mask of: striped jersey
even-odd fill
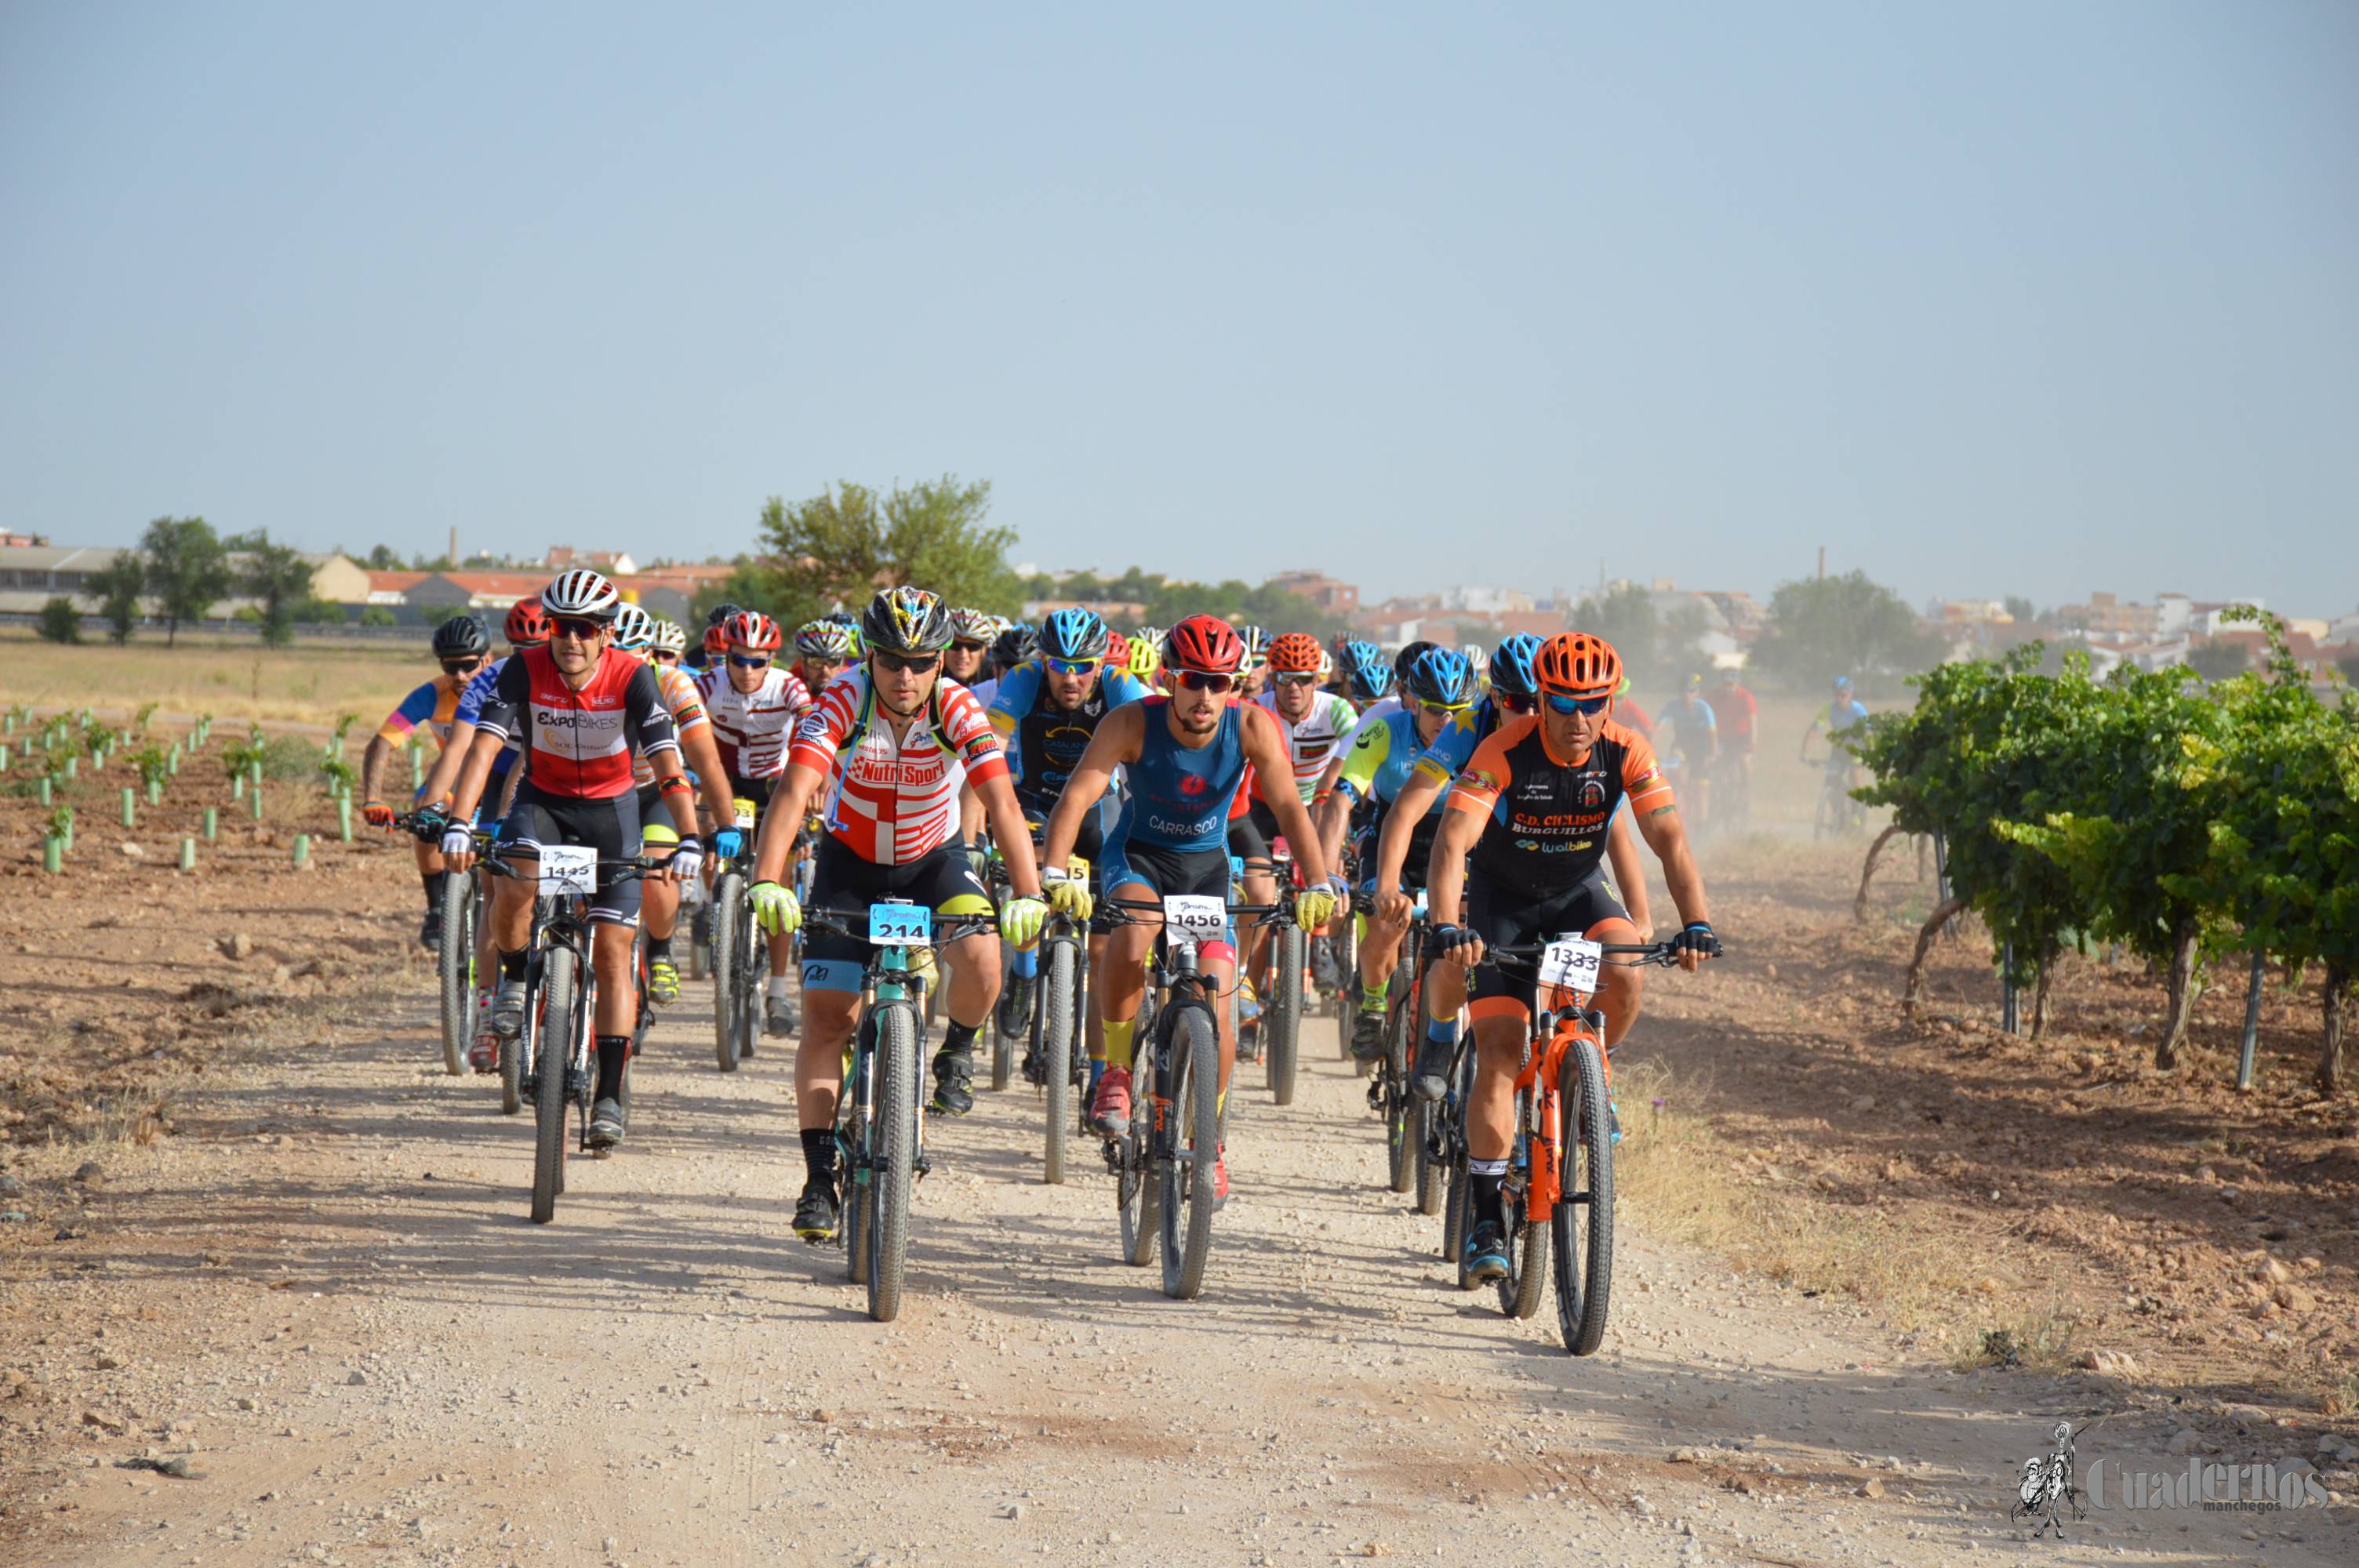
[[[789,760],[826,775],[829,782],[823,817],[829,832],[860,858],[878,865],[909,864],[943,845],[958,829],[960,792],[967,784],[1007,775],[1004,748],[983,707],[968,689],[946,678],[938,680],[926,709],[908,722],[905,735],[875,699],[865,668],[857,668],[832,681],[795,734]]]
[[[812,697],[801,679],[787,666],[773,663],[753,693],[739,692],[731,682],[725,659],[695,677],[725,769],[732,779],[773,779],[783,773],[794,728],[811,708]]]
[[[676,736],[683,736],[694,728],[710,726],[702,695],[693,676],[684,670],[647,661],[658,676],[659,693],[665,707],[672,717]],[[635,762],[635,783],[643,789],[657,782],[650,757],[640,753]]]

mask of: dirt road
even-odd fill
[[[2060,1418],[2082,1425],[2081,1465],[2110,1454],[2164,1470],[2172,1421],[2109,1386],[1912,1364],[1865,1319],[1624,1231],[1614,1326],[1603,1354],[1576,1362],[1555,1345],[1552,1309],[1521,1325],[1452,1288],[1434,1254],[1438,1227],[1379,1190],[1379,1134],[1344,1066],[1321,1060],[1293,1108],[1248,1093],[1234,1139],[1235,1178],[1204,1300],[1178,1304],[1115,1258],[1106,1180],[1041,1186],[1031,1097],[989,1095],[974,1118],[942,1129],[919,1206],[909,1305],[897,1325],[870,1324],[835,1252],[800,1246],[786,1225],[799,1174],[779,1049],[727,1079],[712,1070],[703,988],[695,984],[653,1037],[627,1150],[607,1162],[577,1162],[556,1225],[525,1223],[528,1129],[499,1116],[485,1080],[444,1078],[422,1004],[360,1037],[262,1054],[209,1080],[170,1139],[119,1149],[81,1184],[35,1179],[15,1204],[63,1209],[82,1235],[11,1276],[4,1303],[19,1337],[10,1381],[14,1482],[0,1555],[22,1563],[894,1563],[1020,1561],[1300,1563],[1349,1556],[1632,1563],[1950,1563],[1970,1560],[2349,1563],[2348,1510],[2094,1512],[2059,1546],[2006,1519],[2016,1474]],[[2245,1449],[2266,1459],[2303,1450],[2297,1434],[2256,1427]],[[118,1467],[180,1459],[191,1476]]]

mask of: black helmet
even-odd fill
[[[431,639],[434,654],[440,659],[472,658],[486,654],[491,649],[491,637],[484,622],[473,614],[459,614],[447,619],[437,627]]]
[[[1396,686],[1405,687],[1408,683],[1409,673],[1422,654],[1440,645],[1430,641],[1419,640],[1408,643],[1396,654],[1393,665]]]
[[[906,586],[884,589],[875,596],[859,623],[864,649],[907,654],[942,652],[954,638],[951,614],[938,596],[922,589]]]
[[[996,639],[992,648],[992,656],[1005,668],[1012,669],[1033,657],[1039,648],[1038,636],[1032,627],[1019,623],[1010,627]]]
[[[732,616],[740,612],[743,607],[728,602],[724,602],[716,606],[708,612],[705,624],[708,628],[718,625]]]

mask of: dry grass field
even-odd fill
[[[67,646],[39,642],[24,627],[0,628],[0,706],[80,706],[132,711],[155,701],[165,714],[212,714],[218,719],[332,726],[344,713],[357,713],[363,729],[374,727],[415,685],[437,673],[425,643],[304,642],[282,650],[264,649],[253,643],[183,634],[174,647],[146,634],[123,646],[102,641]]]

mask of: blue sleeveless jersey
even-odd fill
[[[1234,704],[1225,708],[1212,741],[1198,750],[1185,747],[1173,738],[1166,710],[1169,698],[1158,694],[1140,699],[1146,712],[1140,758],[1126,767],[1129,792],[1113,837],[1127,843],[1177,851],[1226,850],[1228,814],[1246,769],[1241,737],[1242,714]]]

